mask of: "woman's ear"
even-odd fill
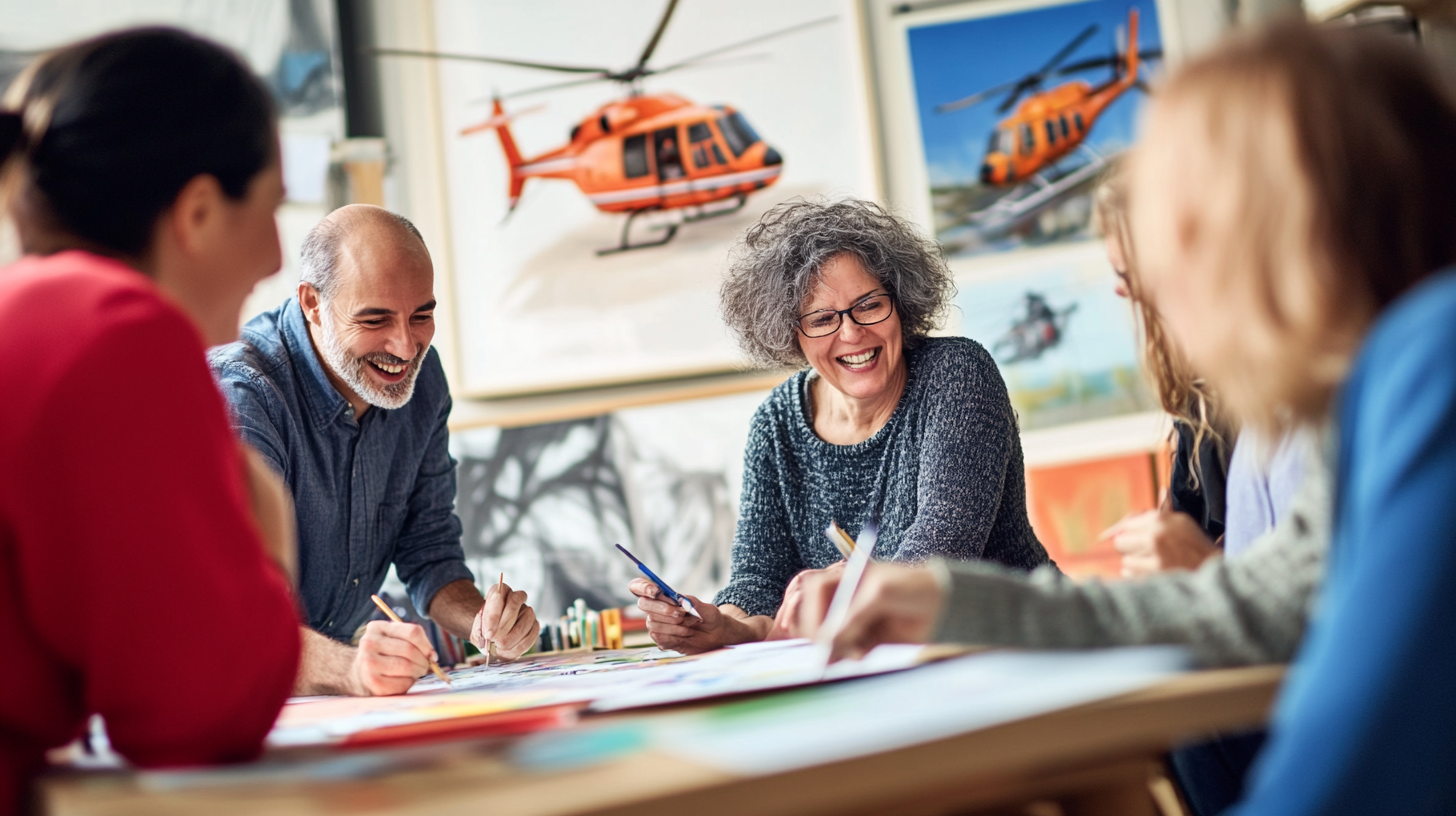
[[[163,226],[183,255],[193,257],[207,256],[219,241],[226,239],[227,226],[224,211],[225,196],[217,179],[210,175],[199,175],[188,182],[177,195],[172,206],[162,217]]]

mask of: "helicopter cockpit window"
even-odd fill
[[[623,140],[623,161],[624,175],[628,178],[637,178],[648,175],[650,171],[647,152],[646,135],[642,134],[628,137]]]
[[[718,120],[719,127],[730,149],[736,157],[741,157],[748,148],[759,140],[758,136],[740,113],[735,112]]]
[[[1021,137],[1021,155],[1031,155],[1035,150],[1035,140],[1033,131],[1029,123],[1024,123],[1020,125]]]

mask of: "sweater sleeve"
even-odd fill
[[[1240,559],[1213,558],[1195,572],[1173,571],[1135,581],[1072,581],[1048,566],[1035,570],[1030,576],[983,562],[934,564],[949,581],[950,593],[936,636],[938,641],[1043,648],[1088,648],[1163,643],[1188,645],[1202,666],[1228,666],[1288,661],[1297,649],[1322,574],[1329,540],[1330,496],[1328,470],[1312,466],[1286,517],[1253,544]]]
[[[1234,811],[1241,815],[1430,814],[1456,812],[1456,707],[1448,703],[1456,673],[1456,505],[1450,493],[1456,481],[1456,368],[1450,352],[1456,345],[1456,276],[1446,275],[1389,308],[1368,341],[1340,398],[1341,440],[1334,541],[1329,575],[1315,622],[1279,698],[1271,730],[1273,738],[1260,758],[1246,802]]]
[[[177,313],[148,299],[111,305],[109,326],[83,348],[51,393],[37,429],[17,455],[34,471],[24,499],[34,509],[24,536],[38,545],[25,548],[18,567],[27,588],[26,605],[39,637],[76,672],[86,707],[104,716],[111,740],[120,753],[140,765],[171,765],[246,759],[256,755],[293,683],[300,647],[298,622],[287,586],[266,558],[247,501],[240,457],[194,329]]]
[[[1018,431],[1006,387],[989,353],[969,340],[953,343],[943,342],[925,361],[917,376],[923,377],[927,404],[920,440],[916,519],[905,534],[896,560],[918,562],[937,555],[958,560],[982,559],[1001,505],[1008,467],[1017,449],[1015,442]]]
[[[786,515],[788,511],[780,486],[780,476],[776,460],[772,410],[767,403],[754,416],[747,443],[739,519],[730,558],[731,571],[729,584],[714,598],[715,605],[732,604],[753,615],[772,616],[776,614],[788,585],[795,574],[805,568],[794,545]]]

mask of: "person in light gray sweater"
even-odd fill
[[[1309,463],[1306,479],[1292,501],[1288,515],[1236,559],[1212,558],[1196,571],[1172,571],[1136,580],[1074,581],[1049,568],[1039,568],[1029,575],[982,562],[931,561],[929,570],[874,563],[866,573],[856,595],[853,613],[835,641],[836,656],[857,656],[884,642],[941,642],[1031,648],[1088,648],[1152,644],[1184,644],[1201,667],[1223,667],[1291,661],[1311,616],[1324,571],[1331,533],[1333,474],[1326,455]],[[825,575],[807,579],[793,634],[810,637],[817,631],[839,576]]]

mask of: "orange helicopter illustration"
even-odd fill
[[[832,22],[835,16],[814,20],[713,49],[658,69],[648,65],[679,2],[669,0],[656,28],[636,63],[626,69],[565,65],[472,55],[376,48],[376,54],[481,62],[588,76],[506,94],[510,98],[608,80],[626,86],[627,96],[604,104],[572,128],[567,144],[528,158],[522,154],[511,131],[509,122],[528,111],[506,113],[500,96],[494,97],[492,117],[460,131],[466,136],[494,129],[510,169],[508,197],[511,212],[517,207],[527,178],[555,178],[573,181],[599,211],[627,214],[618,245],[597,251],[601,255],[656,246],[672,241],[680,225],[736,212],[745,205],[750,194],[776,183],[785,168],[782,154],[762,140],[741,112],[729,105],[703,106],[674,93],[643,93],[643,78],[691,67],[721,65],[734,60],[708,60],[738,49]],[[643,214],[668,211],[680,218],[657,227],[663,234],[651,240],[631,242],[632,223]]]
[[[997,108],[998,114],[1017,108],[1013,115],[1001,121],[991,136],[980,170],[981,183],[1003,187],[1030,179],[1081,146],[1100,114],[1130,88],[1147,89],[1139,74],[1142,61],[1161,57],[1161,49],[1138,51],[1138,10],[1129,9],[1126,48],[1110,56],[1093,58],[1065,66],[1061,65],[1099,29],[1095,23],[1087,27],[1037,71],[1015,80],[936,107],[936,113],[947,113],[969,107],[1009,91],[1009,95]],[[1112,69],[1113,77],[1095,86],[1084,80],[1072,80],[1048,90],[1041,90],[1046,79],[1106,67]],[[1017,104],[1028,91],[1033,94]]]

